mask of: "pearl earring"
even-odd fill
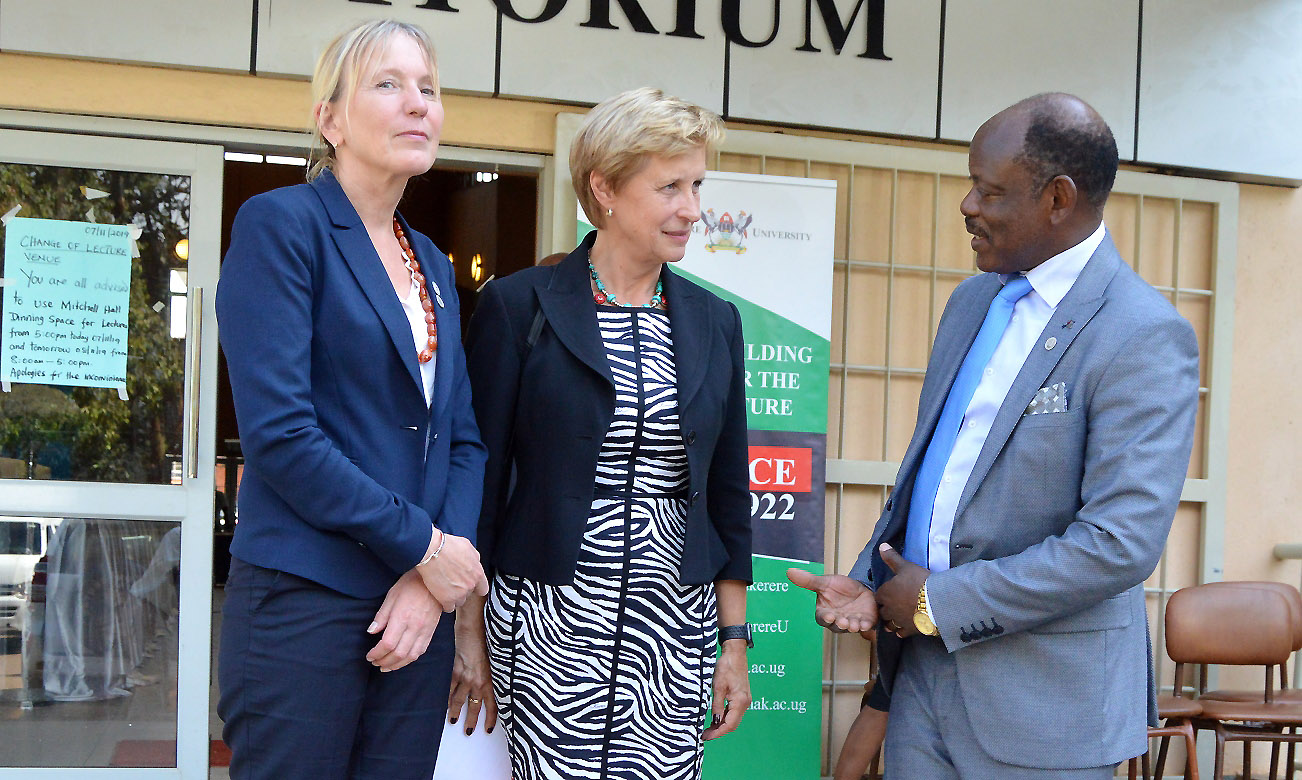
[[[607,211],[606,216],[608,217],[612,217],[613,215],[613,208],[608,208]]]

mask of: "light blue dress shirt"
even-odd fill
[[[1100,222],[1098,228],[1086,239],[1025,273],[1033,289],[1016,303],[1010,322],[985,369],[965,415],[940,483],[933,507],[928,548],[928,567],[932,572],[950,569],[950,542],[958,504],[996,416],[1026,359],[1039,340],[1056,307],[1066,295],[1105,236],[1105,226]]]

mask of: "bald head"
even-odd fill
[[[1021,136],[1021,144],[1015,161],[1026,168],[1035,186],[1041,189],[1056,176],[1063,175],[1070,177],[1082,199],[1101,215],[1115,180],[1119,157],[1115,140],[1110,129],[1098,112],[1080,98],[1064,93],[1044,93],[1025,99],[997,114],[984,124],[977,135],[1015,133]]]

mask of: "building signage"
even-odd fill
[[[770,778],[817,777],[819,762],[822,630],[808,617],[813,603],[809,593],[789,585],[784,572],[794,565],[821,574],[824,551],[826,442],[836,183],[822,180],[710,172],[702,189],[702,219],[696,223],[686,255],[674,269],[737,305],[742,318],[749,445],[748,462],[754,554],[754,582],[748,592],[748,614],[757,642],[749,655],[753,705],[738,733],[706,745],[704,778]]]
[[[885,0],[859,0],[844,18],[833,0],[804,0],[804,40],[798,51],[817,53],[823,50],[815,44],[812,32],[817,19],[831,40],[835,54],[840,54],[858,26],[863,31],[864,45],[859,57],[887,60],[883,43]],[[666,5],[656,0],[575,0],[573,4],[587,7],[587,18],[579,26],[595,29],[620,30],[619,16],[611,13],[617,6],[632,32],[705,40],[697,31],[699,0],[674,0],[671,24],[658,26],[648,14],[644,4],[651,6],[653,12]],[[739,46],[762,48],[773,43],[778,34],[781,0],[772,0],[769,29],[766,37],[749,37],[742,27],[742,0],[722,0],[719,10],[718,21],[728,41]],[[516,22],[538,24],[555,20],[565,9],[571,0],[546,0],[542,8],[531,14],[517,9],[518,0],[490,0],[504,17]],[[462,9],[452,7],[452,0],[428,0],[413,6],[418,9],[456,13]],[[347,0],[357,4],[393,6],[392,0]],[[750,2],[746,6],[759,17],[767,10],[764,2]],[[458,0],[459,5],[475,0]]]
[[[132,248],[131,227],[49,219],[11,218],[5,231],[3,313],[3,337],[0,341],[0,382],[92,387],[125,387],[126,376],[128,317]]]
[[[310,77],[316,56],[334,35],[361,19],[389,17],[423,26],[436,42],[442,86],[453,91],[591,105],[626,89],[651,85],[734,119],[966,143],[982,121],[1021,97],[1047,91],[1075,92],[1095,106],[1113,128],[1123,160],[1302,181],[1302,147],[1294,139],[1302,117],[1302,92],[1290,74],[1302,72],[1302,14],[1290,3],[1257,3],[1248,12],[1222,0],[1093,0],[1089,3],[1046,3],[1033,0],[368,0],[137,0],[137,13],[123,15],[117,5],[96,0],[45,0],[6,4],[0,18],[0,50],[298,77]]]

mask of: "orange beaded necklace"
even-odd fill
[[[437,324],[433,304],[430,300],[426,288],[425,277],[400,224],[395,216],[393,220],[394,233],[398,241],[405,262],[417,286],[422,308],[424,311],[428,337],[426,348],[421,350],[418,354],[419,363],[429,363],[433,358],[438,345],[437,330]]]

